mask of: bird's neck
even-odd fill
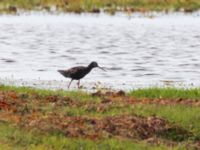
[[[90,72],[93,68],[93,67],[89,65],[87,68],[88,72]]]

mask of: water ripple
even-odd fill
[[[90,15],[84,17],[73,15],[50,16],[36,15],[27,16],[0,16],[0,58],[3,67],[0,66],[1,78],[11,77],[16,78],[34,79],[55,80],[64,80],[64,78],[58,74],[56,70],[61,69],[65,69],[77,65],[87,65],[92,61],[97,61],[99,65],[108,68],[107,72],[96,69],[84,79],[91,81],[104,81],[108,83],[132,83],[148,84],[152,82],[156,83],[162,81],[168,80],[186,82],[200,82],[199,78],[200,58],[200,46],[199,42],[200,38],[200,17],[185,16],[156,18],[152,19],[146,18],[132,18],[130,21],[128,18],[121,16],[112,17],[103,15],[98,17]]]

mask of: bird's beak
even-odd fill
[[[99,67],[98,65],[98,68],[103,69],[101,70],[106,71],[104,67]]]

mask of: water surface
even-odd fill
[[[124,15],[108,16],[103,14],[99,15],[75,15],[71,14],[63,15],[28,14],[30,15],[10,16],[0,16],[0,73],[1,83],[22,83],[26,85],[39,85],[53,87],[64,87],[70,81],[62,77],[56,70],[68,68],[78,65],[87,65],[92,61],[96,61],[102,66],[107,68],[107,73],[101,70],[95,69],[87,76],[82,80],[82,84],[94,84],[99,81],[105,85],[112,86],[116,88],[130,89],[136,87],[143,87],[153,85],[175,83],[182,85],[200,85],[200,15],[166,15],[153,18],[143,17],[128,17]]]

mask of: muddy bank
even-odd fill
[[[150,104],[167,105],[182,105],[191,106],[195,106],[199,107],[200,106],[200,102],[199,99],[193,99],[175,98],[137,98],[133,96],[129,96],[125,93],[126,92],[121,90],[117,92],[104,92],[98,91],[94,93],[92,93],[92,96],[96,96],[101,98],[102,99],[103,99],[102,103],[107,103],[120,102],[134,105],[135,104]]]
[[[44,133],[50,133],[59,132],[67,137],[80,138],[86,138],[94,140],[97,140],[109,138],[117,138],[125,140],[127,139],[134,140],[141,140],[153,144],[158,144],[163,143],[172,146],[176,145],[180,142],[185,142],[192,138],[196,139],[193,133],[177,124],[170,122],[164,118],[153,116],[144,117],[131,113],[127,114],[127,113],[116,115],[109,115],[96,116],[95,113],[105,114],[104,113],[113,108],[122,108],[126,109],[130,105],[145,104],[172,105],[189,105],[199,107],[198,101],[182,100],[174,100],[150,99],[138,100],[135,98],[128,96],[124,91],[112,92],[97,92],[89,95],[88,100],[81,100],[80,97],[76,97],[56,95],[42,95],[34,91],[29,93],[25,92],[17,92],[13,90],[2,90],[0,93],[0,120],[17,125],[19,127],[26,130],[32,130],[34,129]],[[68,112],[63,114],[63,111],[67,108],[73,110],[78,109],[87,111],[85,115],[73,115]],[[198,141],[194,140],[190,146],[198,145]],[[86,115],[91,112],[95,115]]]

